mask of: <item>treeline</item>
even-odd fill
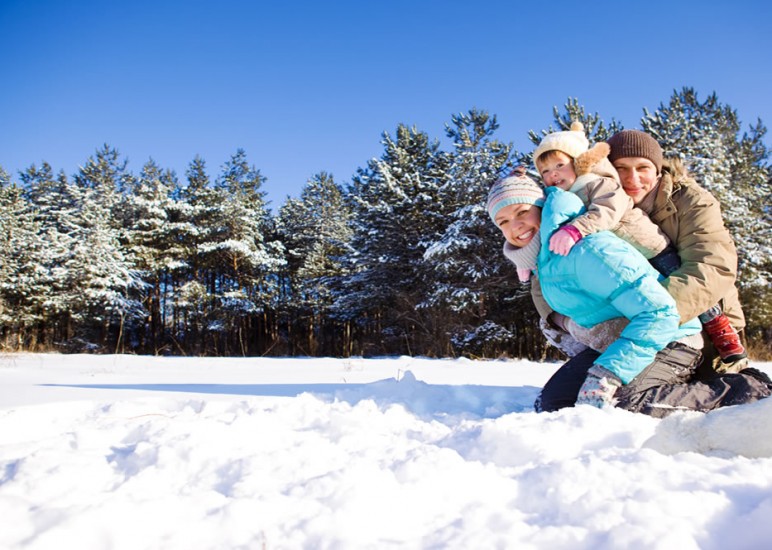
[[[309,180],[298,198],[288,199],[273,215],[266,206],[262,175],[238,149],[211,180],[204,159],[195,158],[183,178],[149,160],[135,176],[117,150],[105,144],[71,177],[45,163],[27,168],[15,179],[0,169],[0,343],[3,350],[47,350],[190,355],[409,355],[543,358],[553,353],[540,334],[530,296],[501,255],[501,238],[483,208],[489,186],[500,175],[531,158],[498,139],[496,117],[476,109],[452,117],[446,128],[450,151],[419,129],[400,125],[394,134],[383,133],[383,154],[360,169],[344,187],[323,171]],[[736,112],[712,95],[701,103],[693,89],[685,88],[652,113],[645,111],[640,126],[657,137],[668,154],[680,154],[698,180],[719,197],[740,253],[740,285],[751,338],[767,346],[772,343],[770,169],[761,120],[742,134]],[[546,132],[567,128],[572,120],[581,120],[596,142],[622,128],[615,120],[605,123],[598,114],[587,114],[577,100],[569,100],[562,110],[554,109],[555,125],[529,137],[537,143]]]

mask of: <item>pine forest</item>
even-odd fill
[[[560,356],[542,337],[527,286],[523,286],[501,252],[503,240],[484,209],[490,184],[520,163],[532,168],[529,151],[520,152],[497,137],[499,127],[495,115],[474,109],[451,117],[445,128],[446,151],[438,139],[405,124],[382,135],[382,153],[362,166],[345,186],[323,171],[311,177],[297,198],[289,198],[272,213],[265,202],[264,177],[239,149],[212,176],[204,158],[193,158],[182,177],[150,160],[132,174],[117,149],[105,143],[74,174],[68,175],[43,162],[12,176],[0,168],[0,350],[234,356],[346,356],[401,355],[547,358]],[[772,358],[772,174],[762,120],[743,128],[736,112],[713,94],[701,101],[693,88],[683,88],[652,112],[644,109],[639,127],[657,138],[667,155],[680,157],[694,178],[721,201],[725,222],[735,239],[740,260],[738,286],[748,324],[745,331],[752,351]],[[573,119],[582,121],[592,143],[604,140],[623,127],[617,121],[586,112],[577,99],[553,110],[554,125],[528,136],[535,145],[548,132],[567,129]]]

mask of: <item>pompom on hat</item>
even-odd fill
[[[661,172],[663,160],[663,152],[661,147],[657,141],[651,136],[645,132],[638,130],[631,129],[619,131],[606,141],[610,147],[609,159],[612,163],[616,160],[622,158],[644,158],[650,160],[655,166],[658,173]]]
[[[532,179],[526,175],[524,167],[518,167],[506,177],[496,181],[489,191],[486,208],[495,225],[496,214],[503,208],[512,204],[530,204],[540,207],[544,205],[545,195],[543,189]]]
[[[540,156],[545,153],[553,150],[562,152],[574,159],[589,149],[589,141],[585,134],[583,124],[578,121],[573,121],[570,127],[570,130],[550,133],[543,138],[533,153],[534,164]]]

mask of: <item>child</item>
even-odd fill
[[[565,256],[573,245],[586,235],[605,230],[610,230],[634,246],[659,270],[657,263],[667,258],[673,263],[674,248],[668,249],[669,239],[640,209],[635,209],[632,199],[624,192],[615,169],[608,160],[609,146],[605,143],[596,144],[591,150],[581,122],[573,122],[570,131],[556,132],[545,136],[533,154],[534,162],[547,187],[555,186],[578,195],[588,210],[563,228],[550,239],[550,250]]]
[[[607,158],[610,150],[607,143],[598,143],[591,150],[581,122],[573,122],[569,131],[557,132],[545,136],[533,154],[534,162],[547,187],[555,186],[578,195],[588,211],[576,217],[552,236],[549,243],[549,250],[565,256],[577,242],[589,234],[604,230],[610,230],[639,250],[660,273],[667,276],[680,266],[680,258],[667,237],[648,217],[640,208],[634,208],[633,200],[624,192],[615,170]],[[729,323],[719,305],[715,305],[699,317],[724,363],[732,363],[747,356],[737,332]]]

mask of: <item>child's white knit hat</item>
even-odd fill
[[[569,131],[554,132],[545,136],[532,154],[534,163],[544,153],[554,150],[562,152],[574,159],[589,149],[589,141],[585,134],[583,124],[578,121],[573,121]]]

